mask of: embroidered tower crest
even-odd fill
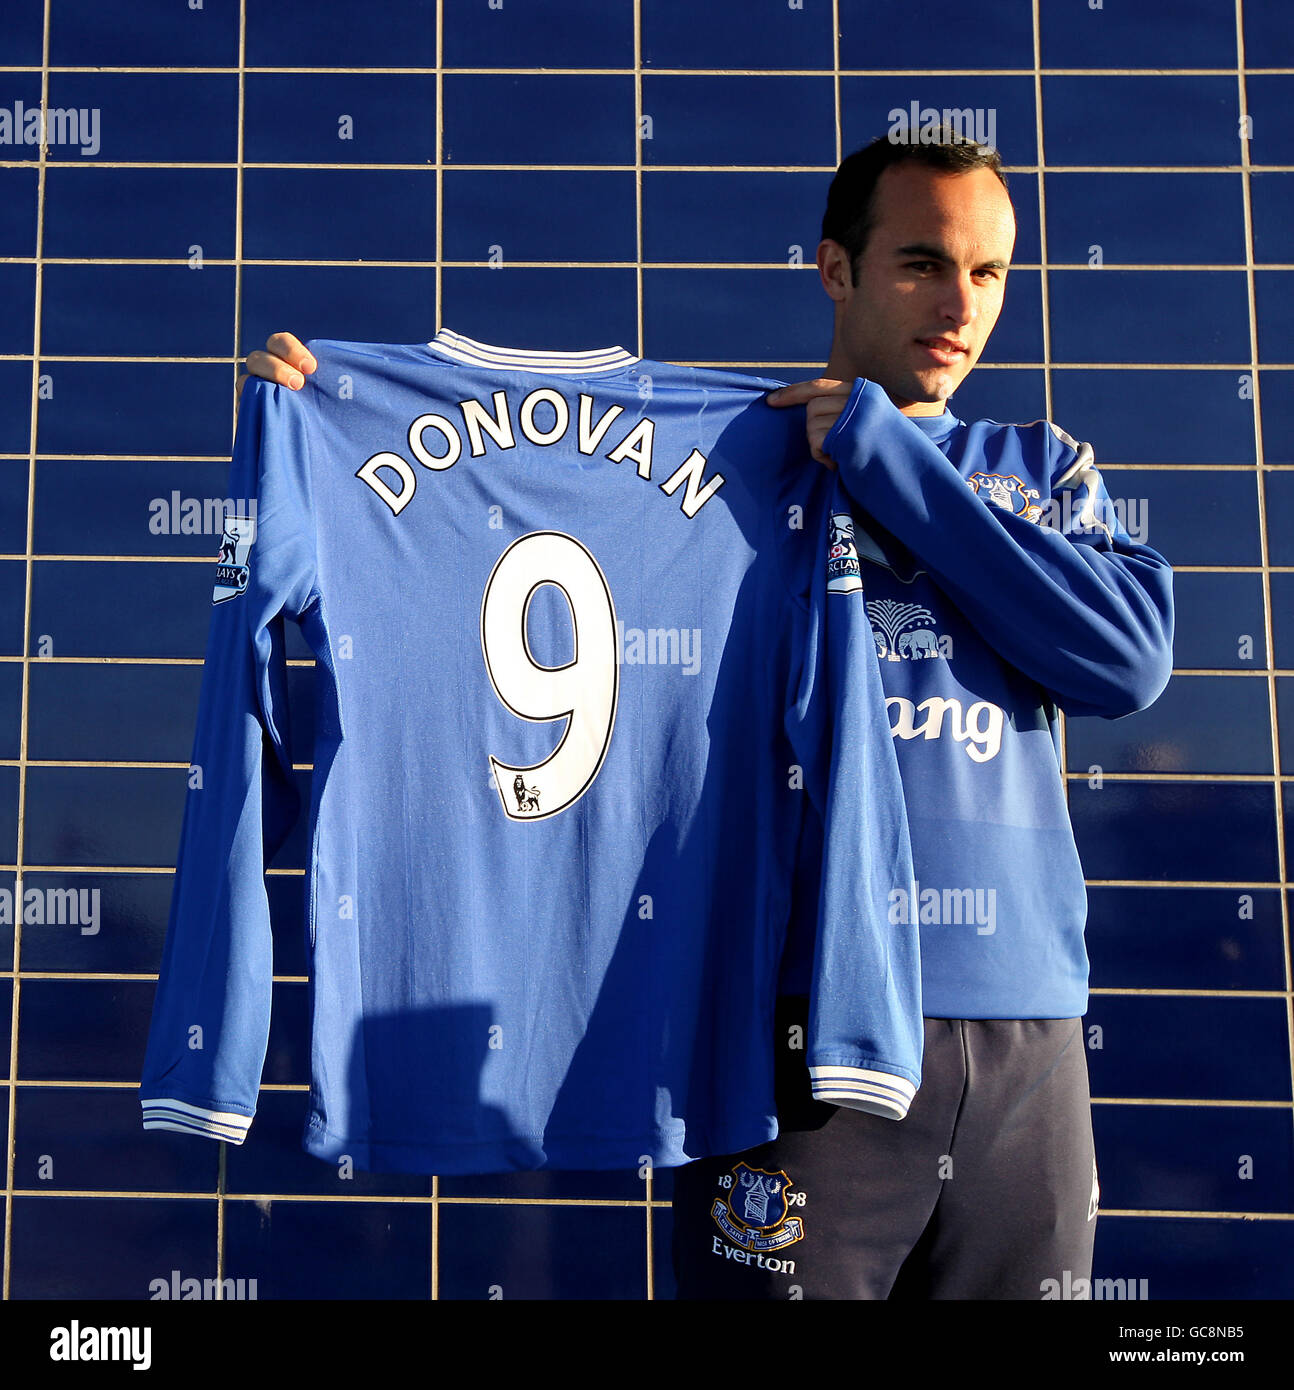
[[[748,1251],[763,1252],[778,1250],[801,1239],[804,1233],[802,1219],[789,1216],[788,1190],[792,1186],[786,1171],[768,1172],[740,1162],[733,1169],[733,1184],[726,1198],[716,1199],[710,1214],[728,1240]]]

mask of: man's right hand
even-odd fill
[[[770,392],[766,399],[769,405],[784,407],[804,404],[806,408],[806,431],[812,457],[830,469],[835,469],[836,463],[827,456],[822,447],[826,437],[844,409],[852,392],[854,383],[828,378],[799,381]]]
[[[239,376],[236,383],[236,397],[240,398],[242,389],[250,374],[297,389],[304,385],[304,374],[312,373],[317,367],[316,361],[298,338],[287,332],[276,332],[267,339],[265,350],[253,350],[246,359],[247,372]]]

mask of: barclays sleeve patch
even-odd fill
[[[858,552],[855,543],[853,518],[847,513],[832,513],[828,534],[827,575],[827,592],[832,593],[852,593],[861,592],[863,588]]]
[[[235,598],[246,590],[249,577],[249,553],[255,537],[256,524],[254,517],[226,515],[218,559],[212,602],[216,604]]]

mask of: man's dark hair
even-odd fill
[[[841,244],[850,256],[852,282],[857,284],[857,265],[874,224],[875,187],[883,171],[900,163],[916,163],[940,172],[961,174],[987,168],[996,174],[1005,189],[1007,185],[998,150],[960,136],[952,127],[943,124],[937,132],[923,132],[922,138],[896,141],[885,135],[847,156],[840,165],[829,188],[821,236]]]

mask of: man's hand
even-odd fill
[[[266,343],[266,350],[253,350],[246,359],[247,372],[239,376],[236,383],[236,397],[240,397],[249,373],[297,390],[304,385],[304,375],[316,371],[317,363],[298,338],[286,331],[271,334]]]
[[[837,420],[853,389],[854,383],[825,378],[798,382],[771,392],[766,397],[768,404],[779,407],[806,404],[806,430],[812,457],[833,470],[836,464],[822,450],[823,441]]]

